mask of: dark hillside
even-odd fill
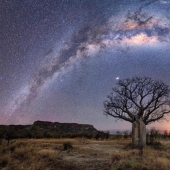
[[[101,138],[104,138],[104,133],[97,130],[91,125],[87,124],[67,123],[52,122],[46,121],[36,121],[31,125],[0,125],[0,136],[6,138],[14,139],[15,138],[58,138],[69,137],[71,138],[78,137],[95,138],[101,135],[102,135]]]

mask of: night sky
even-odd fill
[[[31,124],[37,120],[44,120],[56,122],[72,122],[86,124],[92,124],[95,128],[104,130],[111,129],[127,129],[131,127],[130,123],[122,121],[115,122],[115,118],[107,117],[103,114],[103,103],[107,96],[111,91],[118,79],[122,79],[135,76],[146,76],[162,80],[168,85],[170,84],[170,0],[22,0],[1,0],[0,3],[0,124]],[[163,121],[164,122],[151,125],[159,128],[166,129],[170,128],[169,122]]]

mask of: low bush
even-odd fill
[[[155,141],[151,143],[146,144],[149,146],[153,148],[154,149],[159,150],[163,150],[164,148],[164,147],[159,141]]]
[[[122,159],[122,155],[118,154],[114,154],[113,156],[112,154],[111,162],[114,163],[116,161],[120,161]]]
[[[70,142],[64,142],[63,145],[64,150],[72,149],[73,147],[72,148],[72,143]]]

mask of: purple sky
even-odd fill
[[[170,86],[170,51],[169,47],[170,33],[170,1],[166,0],[95,0],[37,0],[28,0],[24,1],[16,0],[5,0],[0,2],[1,19],[0,20],[0,80],[0,124],[31,124],[37,120],[46,120],[56,122],[73,122],[87,124],[91,124],[98,129],[130,129],[131,125],[123,121],[115,122],[114,118],[103,115],[103,103],[107,96],[115,85],[118,76],[121,79],[136,76],[146,76],[161,80]],[[151,127],[155,127],[163,129],[170,129],[169,123],[165,121],[161,123],[152,124]]]

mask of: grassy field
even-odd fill
[[[130,139],[114,140],[107,140],[101,141],[82,139],[19,139],[10,141],[9,147],[7,145],[7,141],[3,140],[0,146],[0,169],[3,170],[111,170],[170,170],[170,140],[159,141],[163,144],[160,148],[153,148],[149,146],[145,147],[143,157],[139,157],[139,151],[136,149],[131,149],[128,144],[131,142]],[[65,151],[62,144],[67,142],[71,142],[73,148]]]

